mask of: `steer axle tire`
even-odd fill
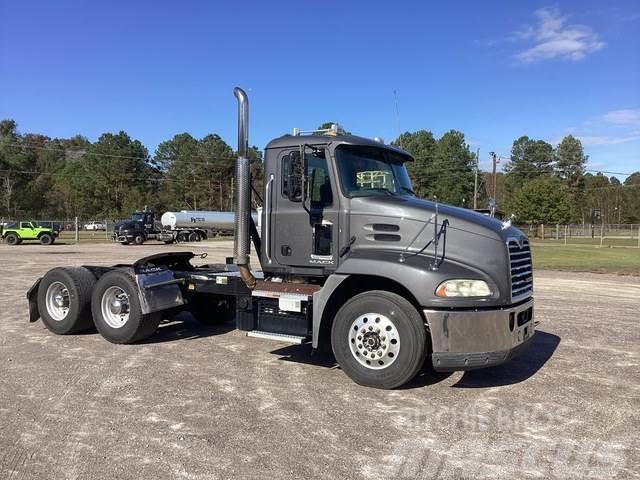
[[[152,335],[156,330],[161,320],[161,312],[143,315],[138,294],[138,287],[133,276],[126,272],[117,270],[113,270],[103,275],[97,283],[94,289],[91,301],[94,323],[99,332],[107,341],[117,344],[128,344],[138,342]]]
[[[396,388],[410,381],[418,372],[424,363],[427,334],[423,319],[417,309],[406,299],[394,293],[379,290],[361,293],[350,299],[339,309],[332,326],[331,343],[335,357],[343,371],[358,384],[375,388],[388,389]]]
[[[71,334],[89,330],[93,325],[91,313],[91,300],[92,290],[96,282],[94,275],[84,267],[58,267],[47,272],[41,281],[38,290],[37,300],[39,312],[45,326],[55,334]]]

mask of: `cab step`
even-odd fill
[[[300,344],[305,343],[306,337],[302,336],[298,336],[278,333],[267,332],[263,331],[254,330],[247,332],[247,337],[252,337],[286,342],[296,344]]]

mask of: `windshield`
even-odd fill
[[[380,148],[344,145],[336,148],[336,160],[339,178],[345,195],[349,197],[383,195],[415,195],[407,171],[403,163],[405,158],[388,150]]]
[[[133,214],[132,215],[131,219],[134,221],[143,221],[144,219],[144,213],[141,213],[137,212]]]

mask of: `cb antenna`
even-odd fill
[[[400,147],[403,148],[402,144],[400,126],[399,110],[398,105],[398,101],[397,90],[395,89],[393,90],[395,107],[396,121],[396,127],[398,136],[398,140],[400,144]]]

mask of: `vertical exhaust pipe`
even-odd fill
[[[242,88],[236,87],[233,92],[238,102],[238,157],[236,161],[236,188],[234,234],[234,252],[235,262],[239,269],[241,278],[249,289],[253,289],[257,282],[250,269],[250,232],[251,188],[250,163],[247,157],[248,151],[248,97]]]

